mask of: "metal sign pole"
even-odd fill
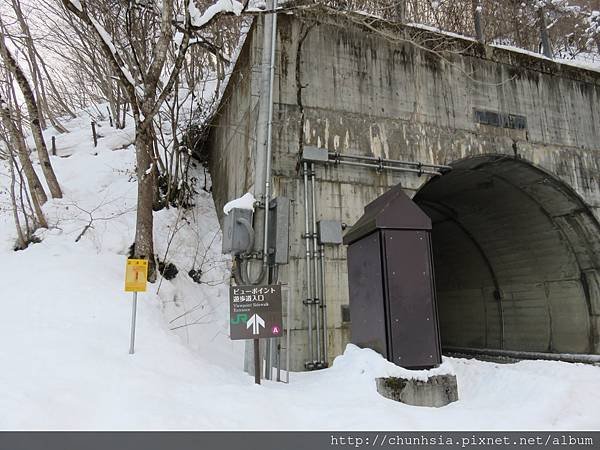
[[[286,315],[286,325],[287,329],[286,334],[286,383],[289,383],[290,359],[290,353],[291,339],[290,335],[291,329],[291,323],[290,319],[291,315],[290,302],[290,296],[289,291],[287,291],[286,302],[287,300]]]
[[[125,291],[133,293],[131,332],[129,354],[134,354],[134,353],[136,318],[137,304],[137,298],[138,292],[145,292],[147,288],[148,260],[136,259],[128,259],[126,264],[125,279]]]
[[[264,378],[267,380],[270,380],[272,375],[272,347],[272,338],[267,338],[265,344],[265,374]]]
[[[254,339],[254,362],[255,380],[255,384],[261,385],[261,371],[260,356],[260,352],[259,339]]]
[[[129,354],[134,354],[135,333],[136,321],[137,299],[137,292],[134,292],[133,295],[132,313],[131,332],[130,345]]]

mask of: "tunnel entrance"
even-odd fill
[[[481,348],[559,353],[600,353],[600,291],[598,274],[600,250],[600,226],[587,206],[571,188],[554,176],[524,160],[504,155],[488,155],[464,159],[452,164],[453,170],[446,175],[430,180],[412,199],[431,217],[433,224],[432,236],[441,339],[443,347]]]

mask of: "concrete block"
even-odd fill
[[[380,378],[376,378],[377,392],[386,398],[414,406],[441,407],[458,400],[458,390],[456,376],[447,374],[432,376],[426,381],[393,377]]]

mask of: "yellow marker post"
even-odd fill
[[[137,292],[145,292],[147,287],[147,281],[148,261],[141,259],[128,259],[126,264],[125,283],[125,292],[133,292],[132,318],[130,346],[129,353],[134,354],[135,330],[136,322],[137,300]]]

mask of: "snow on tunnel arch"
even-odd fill
[[[424,185],[413,199],[433,220],[433,244],[441,337],[444,346],[517,350],[562,353],[600,353],[600,226],[588,207],[578,195],[561,180],[524,160],[500,155],[488,155],[464,159],[452,164],[453,171]]]

